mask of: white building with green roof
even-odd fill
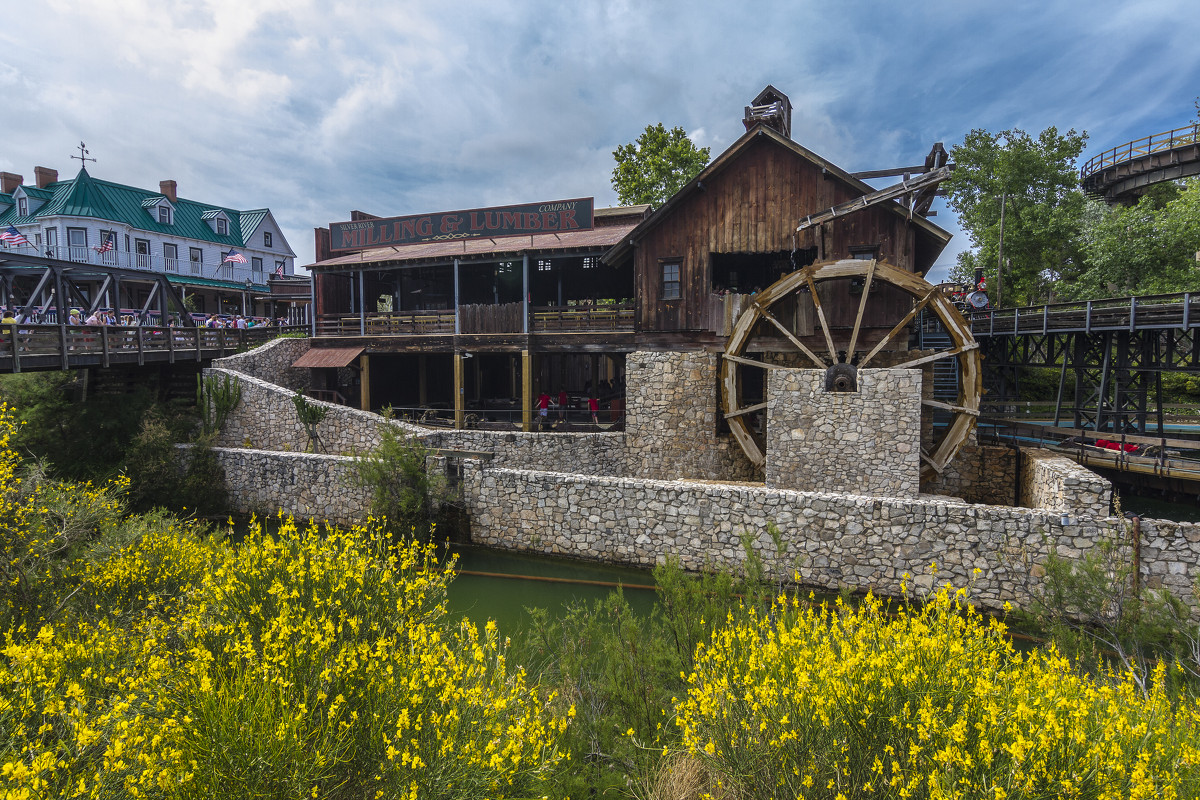
[[[73,179],[59,181],[55,170],[37,166],[35,185],[26,185],[21,175],[0,172],[0,231],[11,226],[26,237],[38,254],[62,260],[162,273],[197,300],[197,311],[214,312],[237,306],[236,296],[267,293],[269,278],[293,276],[295,255],[269,209],[238,210],[178,197],[175,180],[161,181],[157,192],[93,178],[83,167]],[[245,263],[225,261],[231,250],[245,258]]]

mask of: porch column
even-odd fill
[[[461,333],[459,312],[460,298],[459,269],[459,259],[455,258],[453,262],[453,282],[454,324],[454,334],[457,335]],[[460,368],[456,365],[456,376]],[[456,359],[459,357],[456,353]]]
[[[453,356],[454,374],[454,395],[455,429],[463,428],[464,419],[465,399],[464,395],[465,391],[463,357],[461,353],[455,352]]]
[[[523,256],[522,265],[523,294],[522,298],[523,312],[523,328],[522,333],[529,334],[529,259],[528,254]]]
[[[359,305],[360,327],[360,335],[365,335],[365,269],[359,271],[358,278],[358,293]]]
[[[364,353],[360,355],[360,407],[362,411],[371,411],[370,396],[370,372],[369,365],[370,363],[368,354]]]
[[[521,353],[522,407],[522,430],[526,432],[531,430],[533,413],[532,408],[533,396],[532,355],[528,349],[523,349]]]

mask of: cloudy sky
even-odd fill
[[[954,146],[971,128],[1080,129],[1091,136],[1084,159],[1114,145],[1190,123],[1200,86],[1200,11],[1193,0],[1059,2],[900,0],[770,1],[578,0],[574,2],[317,0],[0,0],[10,10],[0,34],[0,84],[5,110],[0,136],[0,169],[33,178],[33,166],[48,166],[68,178],[78,169],[73,149],[82,139],[98,161],[88,167],[95,177],[146,188],[175,178],[182,197],[242,209],[270,207],[303,265],[313,260],[313,227],[348,219],[351,209],[394,215],[594,195],[600,208],[617,202],[610,184],[613,150],[656,122],[681,127],[716,156],[742,133],[743,107],[769,82],[789,95],[794,105],[793,138],[851,172],[920,163],[934,141]],[[936,279],[966,243],[958,234],[930,277]],[[958,233],[952,215],[943,208],[934,221]]]

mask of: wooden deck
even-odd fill
[[[222,357],[267,342],[283,333],[308,332],[305,327],[263,327],[244,329],[217,329],[201,328],[44,325],[21,323],[0,326],[0,373],[7,373],[169,363],[186,360],[201,361]]]

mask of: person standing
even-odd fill
[[[560,421],[565,420],[566,410],[569,404],[569,396],[564,386],[560,390],[558,397],[558,416]]]
[[[598,413],[599,405],[598,400],[594,394],[589,397],[588,404],[593,424],[598,424]]]
[[[550,399],[549,395],[543,390],[539,396],[537,401],[538,417],[538,429],[541,431],[547,422]]]

